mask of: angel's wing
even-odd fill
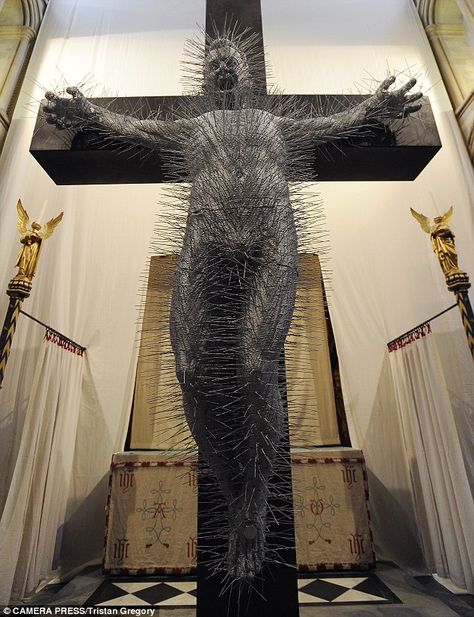
[[[447,212],[442,215],[442,219],[444,224],[448,225],[453,213],[453,206],[451,206]]]
[[[430,233],[431,230],[430,219],[424,215],[417,212],[411,208],[410,209],[411,213],[413,216],[419,223],[422,228],[425,232]]]
[[[29,221],[29,216],[22,204],[21,199],[19,199],[17,203],[18,220],[17,223],[18,230],[22,236],[27,232],[27,228]]]
[[[42,238],[46,239],[50,236],[51,236],[56,226],[59,224],[63,217],[63,212],[62,212],[54,218],[50,219],[43,227]]]

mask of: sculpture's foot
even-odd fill
[[[264,559],[265,549],[265,539],[263,526],[261,522],[247,519],[234,528],[230,529],[229,537],[228,556],[228,572],[231,578],[241,580],[246,580],[253,579],[261,571]]]

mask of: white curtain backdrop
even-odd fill
[[[408,460],[413,492],[426,561],[432,571],[451,580],[462,589],[474,590],[474,547],[472,541],[472,522],[474,518],[474,504],[468,478],[468,468],[463,458],[454,408],[451,398],[460,391],[450,391],[450,376],[445,372],[436,334],[428,333],[389,354],[404,444]],[[451,356],[450,363],[461,367],[465,361],[471,361],[467,342],[457,355]],[[463,410],[466,417],[462,424],[469,426],[469,415],[472,422],[474,406]],[[432,326],[442,342],[440,318]],[[465,451],[466,463],[472,455],[472,440],[471,451]]]
[[[33,54],[0,163],[0,289],[6,290],[18,252],[19,239],[16,227],[16,201],[20,196],[32,220],[45,221],[64,209],[64,218],[54,235],[45,243],[30,298],[23,304],[25,310],[87,348],[82,387],[77,398],[79,406],[76,428],[69,433],[72,461],[64,494],[67,506],[64,520],[57,520],[57,531],[61,536],[53,562],[46,564],[52,555],[37,544],[27,558],[42,564],[40,569],[29,567],[20,585],[30,591],[50,569],[65,574],[88,562],[101,562],[103,544],[107,479],[112,453],[123,449],[130,413],[136,364],[139,309],[153,230],[163,199],[161,186],[145,185],[57,187],[28,152],[38,107],[45,90],[86,81],[88,89],[97,84],[96,94],[124,95],[181,94],[179,63],[184,43],[204,21],[205,3],[192,0],[178,0],[172,4],[148,1],[137,3],[112,0],[92,3],[81,0],[52,0]],[[0,480],[2,501],[17,509],[23,498],[18,466],[22,464],[20,442],[27,438],[28,421],[24,419],[32,404],[39,414],[32,390],[36,366],[41,360],[41,327],[21,316],[0,395]],[[14,553],[0,552],[1,572],[11,573],[1,587],[6,594],[19,558]],[[3,292],[0,298],[0,316],[5,314],[8,298]],[[71,413],[61,398],[57,413]],[[41,516],[38,500],[29,516]],[[46,494],[42,508],[48,507]],[[0,603],[9,599],[2,594]]]
[[[62,536],[52,567],[63,573],[101,557],[107,473],[112,453],[123,447],[132,399],[136,360],[140,296],[155,221],[164,198],[159,185],[56,187],[28,152],[38,106],[45,90],[85,82],[87,91],[96,83],[95,95],[172,95],[182,93],[179,64],[185,39],[204,23],[205,1],[107,0],[51,0],[29,68],[0,163],[0,289],[5,289],[13,273],[18,247],[15,204],[20,196],[32,219],[46,220],[64,209],[65,215],[60,227],[44,248],[31,297],[23,308],[87,348]],[[418,518],[385,343],[452,303],[427,240],[409,213],[409,206],[434,217],[454,205],[453,225],[462,265],[474,275],[473,177],[452,111],[411,0],[291,0],[262,0],[264,37],[275,82],[288,93],[350,93],[369,75],[382,79],[388,66],[423,76],[422,84],[432,103],[444,147],[414,182],[328,183],[307,189],[320,191],[326,206],[331,248],[329,267],[332,273],[330,305],[353,444],[364,449],[367,458],[378,555],[420,572],[424,565]],[[21,494],[15,471],[28,422],[27,413],[42,345],[37,326],[21,318],[0,395],[0,478],[2,503]],[[2,573],[17,569],[14,557],[1,553]],[[33,570],[25,585],[30,588],[49,568]],[[0,297],[0,316],[6,312],[7,296]],[[467,388],[458,407],[466,405]],[[448,330],[446,337],[458,346]],[[43,559],[38,549],[35,560]]]
[[[427,566],[419,528],[423,525],[416,508],[408,458],[398,418],[396,400],[397,384],[393,382],[386,349],[387,342],[453,304],[454,298],[448,291],[428,237],[409,213],[410,207],[431,217],[443,214],[452,204],[455,208],[452,223],[462,267],[474,277],[474,175],[451,106],[412,0],[360,0],[295,0],[290,3],[279,0],[262,0],[264,38],[274,81],[288,93],[347,93],[360,91],[375,78],[380,80],[389,72],[400,72],[399,85],[410,76],[416,76],[423,92],[429,96],[443,147],[413,182],[353,182],[321,183],[312,189],[319,191],[325,206],[330,244],[328,267],[330,274],[329,306],[340,362],[342,384],[352,443],[364,451],[368,467],[370,494],[377,558],[393,560],[412,572],[424,572]],[[458,398],[456,409],[462,410],[473,406],[473,362],[462,355],[466,343],[455,326],[449,322],[444,335],[447,365],[453,357],[463,357],[464,384],[451,382]],[[470,494],[462,493],[455,496],[466,505],[472,499]],[[461,423],[466,421],[466,414],[457,411]]]
[[[59,531],[64,523],[69,491],[80,403],[83,371],[83,357],[45,340],[41,347],[36,369],[31,386],[31,390],[11,485],[0,522],[0,603],[7,604],[10,597],[20,598],[37,584],[40,579],[49,575],[52,567],[55,547],[60,545]]]

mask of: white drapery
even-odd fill
[[[59,347],[56,343],[45,340],[42,344],[33,381],[11,484],[0,522],[0,603],[7,604],[10,597],[17,600],[36,586],[39,580],[49,575],[53,566],[55,550],[60,547],[60,531],[65,522],[81,396],[83,369],[83,356]]]
[[[447,320],[441,319],[418,330],[420,336],[390,353],[390,363],[395,386],[397,406],[410,473],[415,504],[426,562],[431,571],[451,580],[459,587],[472,593],[474,589],[474,547],[472,543],[472,522],[474,518],[474,504],[468,478],[468,469],[472,467],[472,424],[474,405],[458,411],[457,419],[454,406],[461,390],[457,387],[453,390],[453,383],[443,364],[443,353],[437,343],[437,335],[442,340],[442,323]],[[452,365],[457,365],[459,375],[469,359],[469,350],[466,342],[465,347],[459,346],[459,354],[445,358]],[[460,432],[469,427],[470,423],[471,447],[463,450],[460,446]]]
[[[296,0],[290,4],[276,0],[262,0],[264,35],[276,82],[288,93],[312,93],[357,92],[374,78],[380,79],[389,72],[401,72],[398,84],[414,74],[430,99],[443,147],[413,182],[359,182],[323,183],[317,186],[325,205],[331,247],[328,266],[332,277],[329,305],[340,362],[342,384],[352,443],[363,450],[367,461],[376,553],[379,559],[390,559],[412,572],[426,572],[426,565],[419,527],[424,525],[416,509],[410,467],[397,414],[397,384],[392,378],[386,346],[387,342],[453,303],[453,296],[447,291],[442,273],[432,252],[429,240],[410,215],[409,206],[431,217],[442,214],[454,204],[452,224],[462,267],[474,274],[474,176],[458,127],[416,10],[411,1],[391,1],[383,2],[338,0],[316,2]],[[460,357],[466,345],[456,325],[446,324],[444,347],[448,358]],[[458,397],[457,410],[473,405],[472,360],[463,358],[462,367],[470,376],[470,387],[452,386]],[[468,505],[472,495],[463,493],[455,497]],[[467,416],[459,414],[461,424]]]
[[[112,453],[122,449],[128,423],[135,373],[139,294],[146,272],[154,221],[164,197],[159,185],[124,186],[57,187],[28,153],[37,107],[45,89],[60,87],[62,74],[67,85],[80,84],[88,74],[99,86],[94,93],[124,96],[181,94],[179,62],[184,42],[205,19],[205,0],[176,0],[173,4],[146,0],[137,4],[124,0],[51,0],[30,65],[0,163],[0,289],[6,289],[18,251],[15,204],[19,196],[33,219],[43,222],[64,209],[62,225],[44,247],[32,295],[24,309],[87,347],[66,517],[58,563],[62,573],[101,556],[107,472]],[[428,215],[441,214],[454,203],[453,225],[462,267],[474,273],[473,176],[451,108],[411,0],[330,0],[262,0],[264,37],[275,82],[288,93],[337,93],[354,91],[367,75],[382,79],[388,67],[424,75],[423,88],[430,96],[443,147],[415,182],[368,183],[364,182],[326,183],[317,187],[325,204],[331,245],[329,267],[332,273],[329,295],[331,316],[340,360],[341,376],[353,445],[363,449],[368,463],[377,554],[417,571],[423,567],[410,469],[397,416],[394,386],[385,349],[386,342],[452,303],[427,240],[409,214],[409,206]],[[41,346],[35,325],[19,323],[0,398],[0,483],[12,494],[19,488],[11,484]],[[460,345],[451,327],[445,334],[455,349]],[[465,390],[457,407],[462,408],[473,394]],[[5,571],[17,567],[0,554]],[[0,295],[0,316],[5,313],[7,297]],[[40,209],[45,198],[49,201],[43,214]]]

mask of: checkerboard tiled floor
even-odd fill
[[[375,574],[333,573],[299,578],[298,585],[299,605],[321,605],[336,604],[340,605],[381,604],[391,604],[401,602]],[[103,583],[86,602],[86,606],[149,606],[188,607],[195,606],[197,593],[195,580],[145,579],[141,581],[122,579],[109,579]]]

